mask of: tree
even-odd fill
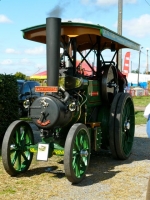
[[[26,75],[20,72],[17,72],[14,74],[17,79],[21,79],[25,80],[26,79]]]
[[[147,74],[147,73],[146,69],[143,73],[143,74]],[[148,74],[150,74],[150,71],[148,71]]]
[[[137,68],[136,70],[132,70],[131,73],[138,73],[139,71]]]

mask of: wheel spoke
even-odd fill
[[[82,132],[81,134],[78,135],[80,136],[80,149],[82,149],[83,148],[83,143],[84,143],[84,136]],[[83,132],[83,131],[82,131]]]
[[[125,140],[123,147],[124,152],[127,154],[129,153],[129,150],[127,142]]]
[[[75,146],[76,150],[78,150],[79,152],[80,148],[80,137],[78,135],[75,139]]]
[[[128,102],[127,102],[125,106],[126,110],[126,116],[130,116],[130,104],[132,103]]]
[[[80,158],[78,157],[74,157],[74,162],[73,169],[75,173],[76,177],[80,177]]]
[[[14,137],[12,137],[11,141],[12,139],[12,145],[15,145],[17,148],[18,144],[17,145],[16,141]]]
[[[84,137],[83,145],[83,149],[86,150],[90,149],[89,148],[89,142],[86,134]]]
[[[89,143],[87,135],[85,131],[83,130],[79,132],[81,133],[77,136],[80,138],[80,144],[79,142],[80,148],[80,150],[83,149],[85,150],[89,148]]]
[[[26,156],[25,152],[21,152],[21,154],[25,161],[28,161],[27,154]]]
[[[12,152],[11,152],[10,156],[11,158],[11,162],[13,166],[14,166],[14,165],[16,162],[18,156],[18,152],[16,151]]]
[[[88,157],[82,157],[81,159],[84,166],[87,166]]]
[[[130,111],[131,103],[129,100],[125,105],[123,111],[123,123],[122,123],[124,127],[123,128],[122,130],[124,131],[122,134],[122,142],[123,140],[122,145],[123,143],[127,143],[126,145],[129,145],[127,144],[133,141],[131,139],[132,136],[130,128],[132,125],[130,121],[132,120],[130,120],[131,118],[131,113]],[[128,123],[130,127],[126,127],[127,125]]]
[[[17,161],[16,164],[16,169],[20,171],[21,169],[21,152],[18,152],[17,160],[15,161]]]
[[[128,142],[129,144],[133,142],[133,138],[129,136],[128,136],[127,140],[127,144]]]
[[[85,157],[76,157],[75,161],[76,159],[74,166],[74,170],[77,177],[78,177],[82,176],[86,169],[87,165],[87,158]]]
[[[25,135],[26,131],[24,127],[21,127],[20,129],[20,133],[21,137],[20,135],[20,140],[24,140],[25,139]]]
[[[21,140],[20,135],[20,128],[17,128],[16,133],[16,142],[19,146],[20,144],[20,138]]]

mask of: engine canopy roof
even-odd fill
[[[61,22],[61,34],[60,38],[62,45],[68,42],[70,38],[76,38],[76,43],[78,51],[82,51],[84,50],[91,49],[91,48],[96,41],[97,40],[97,36],[100,36],[100,49],[101,51],[105,49],[111,49],[111,45],[115,45],[115,50],[118,50],[124,48],[128,48],[139,51],[141,46],[137,43],[123,36],[118,34],[107,28],[98,24],[98,25],[89,24],[85,23],[74,22],[68,21],[70,22]],[[35,26],[28,28],[22,30],[23,34],[23,38],[26,39],[46,44],[46,24]],[[95,46],[96,50],[97,46]]]

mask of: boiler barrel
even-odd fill
[[[40,97],[36,99],[35,100],[32,104],[30,108],[30,117],[31,117],[33,122],[40,128],[45,129],[50,129],[56,127],[60,127],[64,126],[69,123],[71,118],[72,118],[72,112],[71,112],[67,109],[67,105],[66,105],[62,102],[56,98],[52,96],[43,96],[45,97]]]

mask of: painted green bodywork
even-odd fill
[[[100,84],[98,80],[89,80],[89,84],[87,92],[87,105],[88,107],[97,106],[101,104],[100,88],[100,87],[99,83]],[[98,95],[94,96],[91,95],[94,93],[98,93]]]

